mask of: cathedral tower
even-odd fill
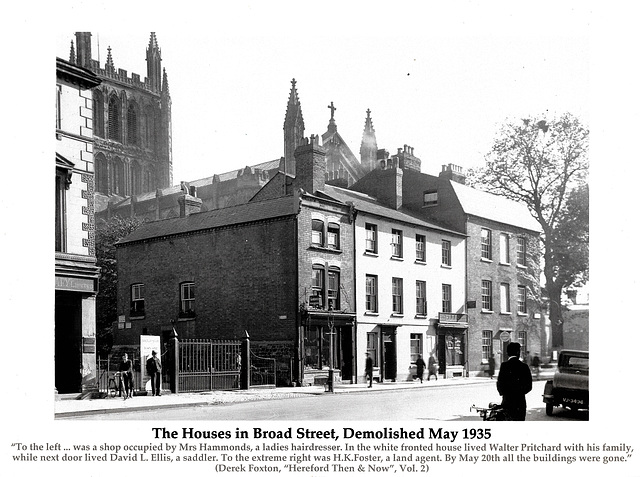
[[[376,168],[377,162],[377,143],[375,133],[370,115],[371,111],[367,109],[367,114],[360,150],[360,158],[363,169],[368,173],[369,172]]]
[[[285,172],[291,174],[295,174],[295,160],[294,153],[297,147],[303,144],[304,136],[304,122],[300,103],[296,86],[296,80],[292,79],[291,84],[292,84],[290,92],[284,124],[284,146]]]

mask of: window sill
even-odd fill
[[[425,314],[416,314],[415,317],[417,319],[425,319],[425,320],[429,317]]]
[[[129,320],[132,321],[143,320],[145,319],[145,315],[144,314],[142,315],[130,315]]]
[[[426,266],[427,264],[426,260],[415,260],[414,263],[418,265]]]
[[[338,254],[342,254],[342,250],[333,248],[325,247],[313,244],[308,248],[315,250],[332,253]]]
[[[504,266],[511,266],[511,263],[509,262],[499,262],[499,265]]]
[[[451,265],[441,264],[441,268],[448,269],[452,269],[452,266]]]
[[[397,256],[392,256],[391,255],[390,260],[397,261],[404,261],[403,257]]]
[[[482,257],[480,259],[481,262],[489,263],[493,263],[493,260],[491,259],[489,259]]]
[[[404,318],[404,314],[400,313],[392,313],[391,316],[393,318]]]
[[[378,312],[370,311],[365,311],[364,315],[367,316],[379,316],[379,314]]]
[[[516,264],[516,266],[518,269],[527,270],[528,268],[528,266],[519,264]]]
[[[378,257],[378,253],[377,252],[369,251],[365,251],[364,254],[365,256]]]
[[[500,312],[500,315],[507,316],[511,316],[511,312]]]
[[[177,321],[180,322],[194,321],[197,318],[194,316],[192,317],[179,317]]]
[[[483,314],[493,314],[494,312],[495,311],[491,310],[482,309],[481,312]]]
[[[528,315],[528,313],[521,312],[517,312],[517,316],[522,317],[527,317]]]

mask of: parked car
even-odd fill
[[[561,350],[558,359],[557,369],[552,380],[548,380],[545,385],[543,397],[543,402],[546,403],[546,414],[551,417],[555,406],[561,406],[572,410],[589,409],[589,352],[576,350]]]

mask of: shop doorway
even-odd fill
[[[381,377],[382,380],[386,380],[395,381],[397,374],[397,364],[396,341],[396,328],[382,328],[383,356],[383,367],[382,365],[383,374]]]
[[[82,392],[82,340],[81,336],[82,304],[82,296],[78,293],[57,291],[55,295],[55,386],[59,394],[72,393]]]

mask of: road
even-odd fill
[[[490,402],[500,401],[493,380],[483,383],[441,387],[418,387],[414,389],[310,395],[286,399],[258,401],[231,404],[132,411],[80,417],[75,419],[136,420],[268,420],[387,421],[408,421],[413,420],[436,421],[482,421],[476,412],[470,409],[471,405],[485,406]],[[536,381],[527,399],[528,404],[527,421],[588,420],[588,412],[573,413],[556,408],[553,417],[546,416],[542,396],[545,381]]]

